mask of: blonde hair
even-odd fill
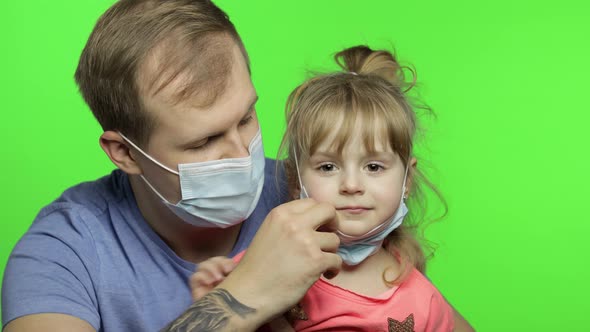
[[[415,109],[406,94],[415,84],[415,73],[413,69],[401,66],[392,53],[382,50],[375,51],[365,46],[356,46],[343,50],[335,55],[336,63],[345,71],[318,75],[306,81],[295,89],[288,98],[286,109],[287,127],[279,151],[279,156],[286,156],[283,164],[291,198],[297,197],[300,190],[297,171],[294,159],[297,155],[299,163],[313,155],[320,144],[330,135],[336,135],[332,143],[338,153],[342,152],[356,123],[360,121],[363,125],[361,129],[365,148],[370,152],[375,151],[375,139],[386,138],[389,146],[399,155],[405,167],[409,163],[412,156],[414,138],[417,128]],[[401,261],[402,272],[395,280],[389,280],[385,277],[387,270],[383,272],[383,277],[387,284],[395,284],[403,281],[413,267],[424,273],[427,259],[418,238],[418,226],[424,223],[423,218],[414,218],[420,214],[412,211],[403,224],[391,233],[384,242],[384,248]],[[410,168],[407,178],[412,179],[412,198],[420,194],[420,181],[430,187],[442,200],[446,210],[446,204],[434,186],[430,184],[419,170]],[[404,72],[407,68],[411,71],[412,77],[411,81],[405,81]]]

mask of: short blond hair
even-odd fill
[[[231,70],[232,61],[231,48],[236,43],[241,49],[248,63],[247,56],[238,33],[226,14],[209,0],[119,0],[100,17],[81,55],[75,77],[81,93],[103,130],[118,130],[140,144],[146,143],[156,123],[154,118],[145,109],[141,97],[148,93],[155,94],[173,81],[182,76],[181,88],[172,96],[174,103],[190,98],[199,99],[199,106],[209,106],[223,93]]]

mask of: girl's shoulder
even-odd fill
[[[416,287],[425,291],[430,292],[439,292],[438,290],[426,276],[416,268],[412,268],[404,280],[402,284],[406,287],[412,288]]]
[[[398,288],[399,296],[406,291],[406,295],[416,300],[417,308],[423,310],[426,323],[426,330],[430,330],[436,328],[437,331],[450,331],[454,330],[454,310],[434,284],[421,272],[414,268],[402,285]]]
[[[413,268],[404,280],[399,286],[398,291],[399,295],[405,294],[417,299],[421,299],[425,301],[425,305],[429,303],[430,305],[434,304],[437,306],[449,306],[444,297],[438,289],[425,275],[415,268]]]

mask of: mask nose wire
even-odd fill
[[[152,157],[148,154],[146,153],[125,136],[122,133],[118,132],[121,137],[128,143],[141,153],[143,155],[150,160],[160,167],[176,175],[179,175],[179,172],[172,169],[166,166]]]

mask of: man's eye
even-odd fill
[[[207,142],[206,142],[202,144],[200,144],[197,146],[190,147],[189,150],[199,150],[204,148],[205,146],[206,148]]]
[[[187,149],[192,150],[200,150],[206,148],[215,138],[215,136],[211,137],[208,137],[200,141],[194,145],[191,146]]]
[[[253,118],[253,116],[251,115],[241,120],[239,124],[241,126],[247,125]]]

